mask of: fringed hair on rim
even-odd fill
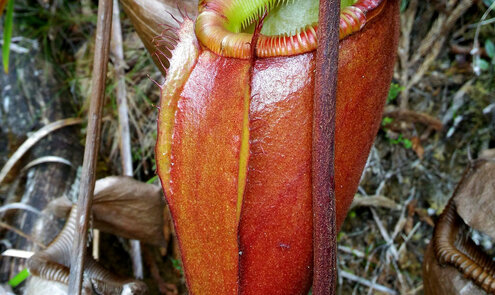
[[[163,85],[162,85],[154,79],[148,74],[147,75],[148,79],[150,80],[157,86],[162,90],[163,89]],[[159,108],[155,106],[158,110]]]
[[[168,72],[167,71],[169,64],[169,60],[171,57],[171,53],[179,41],[176,33],[179,27],[174,27],[170,25],[166,24],[160,24],[164,28],[160,35],[156,36],[152,39],[152,43],[155,47],[155,51],[153,54],[159,62],[164,72]]]
[[[177,8],[182,18],[184,19],[188,18],[189,19],[193,19],[188,15],[187,10],[186,8],[180,5],[180,3],[183,3],[178,1],[177,2]]]
[[[155,47],[155,51],[153,54],[159,62],[164,72],[167,73],[170,63],[171,53],[175,48],[179,41],[178,30],[185,20],[192,20],[192,19],[187,12],[187,9],[182,5],[180,1],[176,1],[176,6],[179,13],[180,17],[173,14],[167,11],[170,16],[176,23],[174,24],[159,24],[163,29],[160,35],[156,36],[152,39],[152,43]],[[159,85],[156,81],[152,80],[155,84]]]

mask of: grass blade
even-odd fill
[[[5,73],[8,73],[8,69],[10,52],[10,47],[12,34],[13,20],[14,0],[8,0],[7,9],[5,20],[3,36],[4,36],[3,41],[2,53],[2,57],[4,68]],[[0,3],[0,9],[2,5],[6,5],[4,3]],[[1,9],[0,11],[0,16],[1,14]]]

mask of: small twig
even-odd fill
[[[20,54],[25,54],[29,52],[29,49],[22,47],[13,43],[11,43],[9,49],[13,52]],[[3,40],[0,40],[0,45],[4,46],[3,45]],[[12,39],[11,41],[13,41]]]
[[[95,228],[92,228],[92,256],[94,260],[99,261],[100,257],[99,244],[100,246],[100,230]]]
[[[390,252],[395,260],[398,260],[399,258],[397,250],[393,242],[383,224],[379,218],[377,213],[376,212],[373,208],[370,208],[371,211],[374,219],[382,236],[386,242],[389,247]]]
[[[477,23],[471,24],[467,26],[468,29],[477,28],[479,26],[483,26],[488,25],[494,23],[495,23],[495,18],[491,18],[491,19],[481,21]],[[492,3],[493,5],[493,2]]]
[[[358,283],[378,291],[381,292],[389,294],[398,294],[398,292],[382,285],[377,284],[348,272],[344,271],[340,270],[342,271],[339,271],[339,275],[344,278]]]
[[[86,141],[79,195],[76,227],[76,234],[72,245],[69,284],[69,294],[81,294],[87,238],[88,225],[94,190],[97,158],[101,133],[101,127],[102,111],[108,61],[113,4],[111,0],[99,0],[94,60],[93,67],[92,87],[90,107],[88,115],[88,123]]]
[[[35,145],[38,141],[52,132],[60,128],[81,123],[83,119],[77,118],[70,118],[56,121],[45,126],[35,132],[25,141],[21,145],[16,151],[9,159],[4,166],[0,172],[0,184],[4,181],[10,171],[15,165],[29,149]]]
[[[313,114],[312,163],[313,228],[314,265],[313,288],[313,295],[330,295],[335,294],[337,273],[336,264],[336,256],[337,246],[336,241],[337,231],[336,227],[334,165],[335,125],[337,79],[339,44],[340,0],[320,0],[318,35],[318,45],[316,55],[314,107]]]
[[[394,210],[400,210],[401,206],[392,200],[384,196],[377,195],[373,196],[364,197],[358,194],[356,194],[353,201],[351,205],[351,210],[357,207],[379,207],[386,208]]]
[[[111,53],[113,57],[115,76],[117,83],[116,91],[119,119],[119,134],[120,144],[119,142],[123,175],[133,177],[133,172],[131,146],[128,112],[127,95],[125,83],[125,79],[124,66],[125,66],[124,57],[121,25],[120,18],[118,0],[113,0],[112,38],[111,41]],[[130,240],[131,251],[131,257],[133,264],[133,272],[135,277],[140,279],[143,278],[143,265],[140,242],[136,240]]]
[[[377,280],[378,280],[378,276],[376,271],[375,274],[373,276],[372,280],[370,282],[374,285],[375,285]],[[374,288],[370,288],[369,287],[368,292],[367,294],[371,295],[374,290]],[[368,262],[367,265],[369,265]]]
[[[338,245],[338,250],[343,252],[346,253],[351,254],[357,257],[361,258],[365,258],[366,254],[363,252],[359,250],[355,249],[345,246]]]
[[[440,120],[425,113],[417,112],[412,110],[404,109],[395,109],[390,111],[385,112],[383,116],[386,117],[390,117],[402,121],[414,123],[421,123],[427,126],[432,128],[437,131],[441,131],[443,129],[443,125]]]
[[[401,294],[405,294],[407,292],[408,286],[408,285],[402,274],[403,273],[401,273],[396,260],[392,260],[391,263],[397,275],[397,278],[399,282],[401,289]]]
[[[378,267],[373,270],[373,279],[370,281],[375,285],[379,275],[380,274],[383,272],[384,264],[380,263]],[[363,273],[366,274],[368,273],[370,266],[370,261],[367,261],[366,266]],[[368,290],[368,294],[372,294],[373,290],[374,290],[373,288],[369,288]],[[356,289],[357,291],[357,288]]]
[[[111,53],[114,66],[115,78],[117,83],[116,90],[116,95],[118,108],[119,122],[119,127],[120,143],[119,141],[122,168],[124,176],[133,176],[131,145],[128,113],[127,94],[125,82],[125,74],[124,70],[125,66],[124,58],[122,34],[119,12],[118,0],[113,0],[113,13],[112,28]]]
[[[420,285],[413,289],[407,292],[406,295],[412,295],[419,294],[422,289],[423,291],[424,286],[425,285],[421,284]]]
[[[409,233],[404,239],[404,241],[399,248],[398,252],[400,256],[406,249],[407,244],[419,228],[421,226],[421,222],[417,222],[416,224]]]
[[[64,164],[68,166],[73,167],[73,164],[68,160],[64,158],[57,156],[42,156],[30,162],[25,166],[22,168],[21,172],[25,172],[31,168],[38,165],[48,163],[57,163]]]
[[[450,44],[450,51],[455,54],[466,55],[471,54],[473,47],[471,46],[464,46],[457,44]],[[480,48],[480,55],[486,58],[489,57],[485,49],[486,48]]]
[[[398,234],[402,232],[402,231],[406,225],[407,221],[406,213],[408,205],[412,202],[416,190],[413,188],[408,199],[403,203],[401,213],[399,219],[396,224],[394,228],[394,230],[391,236],[392,241],[393,239],[394,241]]]
[[[6,223],[0,221],[0,227],[3,227],[9,230],[26,239],[32,242],[42,249],[45,249],[46,247],[45,245],[39,242],[29,235],[14,227]]]

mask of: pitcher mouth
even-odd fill
[[[197,37],[201,43],[216,54],[227,57],[246,59],[251,57],[251,45],[253,26],[266,14],[262,30],[256,44],[255,53],[257,57],[264,57],[287,56],[305,53],[315,50],[317,46],[317,27],[319,0],[202,0],[199,4],[199,14],[196,21],[195,30]],[[380,14],[387,0],[341,0],[340,29],[340,36],[341,40],[359,31],[372,19]]]

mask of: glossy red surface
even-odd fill
[[[335,173],[336,195],[337,227],[340,228],[344,220],[355,193],[372,144],[380,125],[382,114],[393,72],[399,34],[398,28],[399,24],[398,1],[394,0],[389,0],[383,10],[381,15],[368,24],[362,31],[345,39],[340,42],[339,64],[337,98],[337,106],[335,144]]]
[[[312,256],[311,146],[312,112],[312,103],[314,78],[314,52],[298,56],[262,59],[256,61],[253,72],[250,113],[250,150],[251,154],[248,165],[248,175],[240,225],[240,278],[242,294],[301,294],[302,290],[308,290],[311,284]]]
[[[249,92],[247,87],[248,83],[249,62],[220,57],[208,51],[203,51],[181,93],[178,102],[172,138],[170,182],[170,191],[167,196],[170,204],[180,244],[183,263],[191,294],[236,294],[238,286],[238,222],[236,217],[239,164],[244,111],[244,99]]]

